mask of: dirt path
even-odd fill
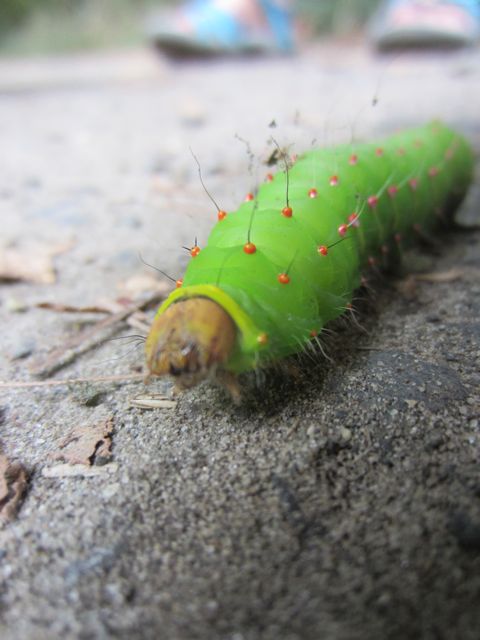
[[[333,360],[305,363],[302,379],[271,375],[242,408],[231,407],[220,391],[208,387],[183,395],[175,407],[147,411],[131,405],[132,398],[145,391],[142,382],[73,384],[68,387],[0,390],[2,453],[25,467],[29,485],[17,516],[0,529],[0,635],[6,640],[76,638],[274,640],[477,639],[480,620],[480,481],[479,477],[480,233],[470,230],[442,238],[437,257],[421,252],[411,268],[453,275],[444,282],[423,281],[399,292],[392,282],[380,283],[375,299],[362,302],[359,319],[367,334],[354,327],[339,329],[330,346]],[[1,380],[31,380],[53,347],[63,347],[106,314],[70,314],[36,308],[40,302],[89,307],[141,294],[140,276],[152,276],[137,255],[178,277],[187,259],[181,246],[204,240],[216,214],[201,188],[189,147],[198,155],[210,190],[226,209],[235,206],[267,171],[257,160],[268,155],[272,119],[278,141],[301,151],[311,144],[381,134],[438,116],[463,131],[480,151],[480,51],[378,59],[360,47],[331,44],[314,47],[293,58],[172,64],[143,52],[73,59],[0,64],[0,214],[3,250],[8,244],[29,276],[46,281],[1,284]],[[137,374],[142,352],[115,340],[77,357],[56,378]],[[462,212],[462,219],[478,222],[478,184]],[[21,489],[21,472],[9,467],[10,493]],[[246,146],[235,134],[250,144],[255,157],[250,173]],[[49,261],[51,254],[57,276],[53,284]],[[159,384],[147,392],[166,390]]]

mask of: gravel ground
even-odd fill
[[[440,237],[438,244],[408,259],[409,273],[421,270],[431,275],[427,280],[380,279],[375,293],[358,301],[358,324],[339,325],[328,346],[331,359],[301,360],[301,375],[274,372],[261,382],[249,381],[246,403],[235,408],[220,390],[205,386],[182,395],[174,408],[141,410],[130,401],[140,393],[166,392],[168,385],[89,383],[55,387],[1,388],[0,441],[5,456],[24,467],[29,482],[19,512],[0,529],[0,634],[5,640],[71,638],[281,640],[477,639],[480,622],[480,480],[479,475],[480,231],[463,229]],[[189,148],[199,157],[207,186],[224,208],[232,208],[264,175],[272,119],[277,142],[297,150],[354,136],[366,138],[438,116],[465,133],[480,151],[480,51],[375,57],[360,45],[328,43],[308,48],[295,57],[173,63],[143,51],[54,60],[0,63],[0,130],[2,146],[0,181],[1,248],[10,247],[31,276],[53,279],[41,260],[53,253],[57,281],[2,283],[0,351],[2,381],[29,381],[50,352],[88,329],[99,314],[64,313],[37,308],[40,302],[91,307],[141,290],[140,280],[152,275],[139,256],[177,277],[186,263],[183,245],[202,244],[216,215],[202,189]],[[84,354],[56,374],[57,379],[133,373],[143,364],[141,350],[112,340]],[[93,437],[82,456],[94,466],[68,464],[64,438],[79,439],[79,431]],[[474,186],[459,217],[465,223],[478,223],[479,188]],[[111,439],[112,456],[98,444]],[[118,335],[139,332],[120,324]]]

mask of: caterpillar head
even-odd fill
[[[155,318],[146,342],[146,359],[150,375],[159,376],[170,375],[175,378],[177,388],[183,389],[192,387],[206,379],[213,378],[229,358],[235,345],[237,331],[234,322],[226,311],[213,301],[202,297],[195,297],[180,300],[170,306],[161,314]]]

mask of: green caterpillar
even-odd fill
[[[236,374],[268,365],[288,355],[300,352],[319,335],[324,325],[350,308],[354,290],[361,285],[361,272],[377,262],[381,266],[389,255],[399,255],[402,249],[449,220],[466,193],[472,176],[473,154],[464,138],[441,123],[436,121],[371,144],[352,143],[327,149],[310,150],[268,180],[234,212],[218,211],[218,222],[211,232],[206,248],[193,247],[191,260],[182,283],[159,308],[146,342],[147,365],[152,375],[174,375],[180,388],[190,387],[209,377],[221,378],[233,390]]]

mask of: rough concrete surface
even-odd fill
[[[404,279],[381,278],[372,294],[358,301],[357,323],[339,324],[327,345],[331,362],[320,355],[300,360],[300,374],[274,372],[262,380],[247,380],[246,403],[235,408],[221,390],[207,386],[184,394],[173,409],[142,410],[130,404],[140,392],[166,392],[166,385],[90,383],[56,387],[0,388],[2,453],[28,470],[29,486],[17,515],[0,529],[0,636],[6,640],[89,638],[250,640],[477,639],[480,626],[480,497],[479,452],[480,273],[479,230],[455,230],[407,261],[409,273],[420,269],[432,277],[408,287]],[[297,151],[339,139],[365,138],[440,117],[460,130],[480,149],[480,51],[413,53],[380,59],[361,46],[336,44],[314,45],[293,58],[171,62],[144,51],[54,60],[0,63],[0,131],[2,146],[0,181],[1,246],[18,249],[27,265],[39,247],[64,247],[54,258],[56,283],[2,283],[1,379],[5,382],[34,380],[30,371],[53,349],[85,330],[99,315],[48,311],[35,306],[42,301],[82,306],[125,295],[124,285],[133,276],[152,273],[137,256],[178,277],[188,257],[181,245],[203,244],[216,212],[203,191],[188,147],[198,156],[208,188],[224,209],[232,208],[264,176],[269,136]],[[113,418],[112,451],[78,476],[55,471],[62,439],[77,427],[91,428]],[[115,339],[84,354],[55,375],[56,379],[135,373],[142,362],[142,351]],[[474,186],[459,218],[478,225],[478,190]],[[139,332],[122,324],[116,336]]]

